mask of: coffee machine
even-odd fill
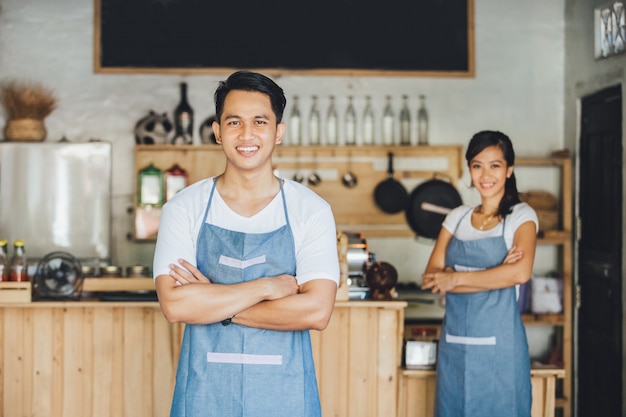
[[[368,269],[375,261],[375,254],[369,251],[366,240],[360,232],[352,232],[346,231],[345,233],[348,237],[348,248],[346,257],[348,265],[348,277],[349,299],[354,300],[370,298],[370,290],[367,285],[366,275]]]

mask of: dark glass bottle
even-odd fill
[[[23,240],[14,240],[14,251],[11,259],[10,266],[10,273],[11,281],[24,282],[28,281],[28,272],[27,261],[24,242]]]
[[[187,84],[183,82],[184,83],[180,83],[180,100],[174,111],[174,118],[175,134],[172,140],[172,144],[192,144],[193,140],[193,136],[194,112],[187,99]]]

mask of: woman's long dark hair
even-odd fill
[[[465,155],[466,160],[469,166],[471,160],[486,148],[493,146],[497,146],[502,152],[508,168],[514,166],[515,159],[515,155],[512,143],[509,137],[501,132],[497,131],[490,131],[486,130],[477,133],[473,136],[468,145]],[[510,177],[506,179],[505,186],[504,195],[500,203],[497,214],[502,217],[512,212],[512,207],[521,202],[516,184],[515,174],[513,172]]]

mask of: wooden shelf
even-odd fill
[[[320,185],[310,187],[332,206],[338,229],[361,232],[366,237],[414,237],[415,233],[408,226],[404,212],[393,214],[386,214],[376,206],[373,195],[376,186],[387,178],[388,152],[394,152],[394,178],[405,183],[410,194],[412,184],[417,184],[422,180],[437,178],[448,179],[455,187],[462,175],[464,163],[462,146],[294,146],[280,145],[275,151],[272,161],[281,176],[289,179],[298,171],[306,175],[315,171],[322,179]],[[187,171],[190,183],[221,173],[226,165],[221,145],[136,145],[135,150],[135,178],[140,170],[152,163],[164,172],[176,164]],[[155,240],[160,208],[149,210],[138,208],[136,212],[135,238],[139,240]],[[354,173],[359,181],[355,188],[344,187],[340,178],[349,170]]]
[[[526,313],[522,315],[522,320],[524,324],[531,325],[537,325],[560,326],[565,326],[565,319],[563,314],[538,314]]]
[[[146,291],[155,290],[154,280],[151,278],[146,278],[142,277],[138,278],[94,277],[87,277],[84,279],[82,291],[85,292],[98,292],[121,291]]]

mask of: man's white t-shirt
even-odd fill
[[[288,212],[289,222],[294,238],[296,258],[297,281],[299,285],[314,279],[327,279],[339,282],[339,266],[337,254],[336,226],[330,205],[306,186],[284,178],[283,186]],[[178,259],[185,259],[196,266],[196,242],[214,182],[213,177],[197,182],[180,191],[163,206],[153,264],[153,277],[169,273],[169,265],[178,263]],[[250,217],[241,216],[232,210],[215,189],[206,222],[225,229],[246,233],[264,233],[274,231],[286,223],[282,194],[279,192],[273,200],[259,212]]]

